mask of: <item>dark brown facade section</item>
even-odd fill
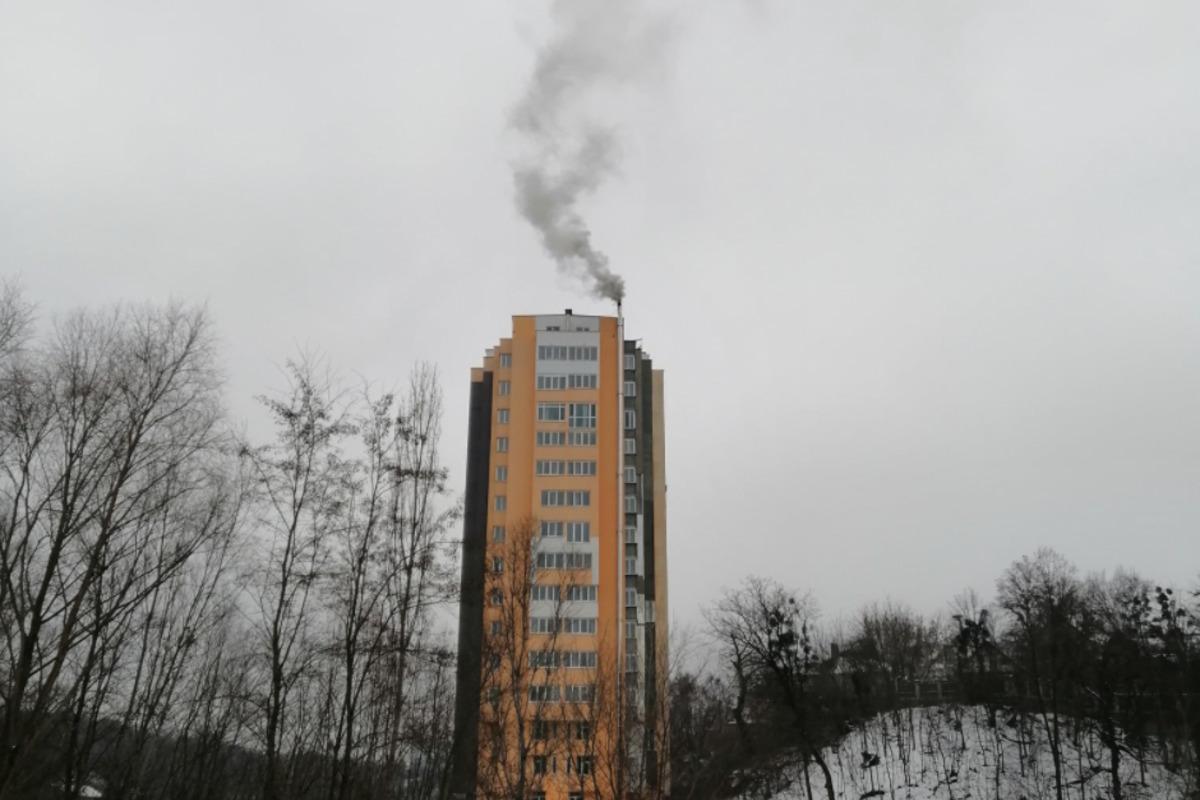
[[[450,798],[475,798],[478,770],[478,725],[481,696],[480,678],[483,625],[483,604],[487,535],[487,509],[492,413],[493,372],[484,371],[480,380],[471,383],[465,496],[464,502],[461,586],[456,683],[455,728],[451,757],[449,791]]]

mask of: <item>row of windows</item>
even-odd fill
[[[541,505],[545,507],[568,506],[590,506],[590,491],[582,490],[542,490],[541,495]]]
[[[575,446],[593,446],[597,443],[596,430],[571,430],[569,434],[565,431],[544,431],[538,430],[536,434],[535,442],[538,447]]]
[[[578,521],[566,523],[559,521],[542,521],[540,525],[541,537],[546,538],[562,538],[565,531],[568,542],[590,542],[590,523],[585,521]]]
[[[558,460],[537,460],[536,465],[536,476],[555,476],[559,475],[576,476],[593,476],[597,474],[595,460],[574,460],[570,461]]]
[[[576,618],[530,617],[530,632],[534,634],[549,634],[560,632],[571,634],[596,634],[596,618]]]
[[[562,596],[562,586],[554,585],[535,584],[531,589],[531,600],[536,601],[559,601]],[[567,600],[570,602],[595,601],[597,596],[597,587],[593,585],[573,585],[567,587]]]
[[[543,775],[557,772],[557,757],[543,755],[530,756],[533,775]],[[567,756],[567,774],[574,773],[583,776],[592,775],[593,764],[591,756]],[[583,792],[573,792],[568,795],[568,800],[583,800],[584,796]],[[545,800],[546,796],[543,791],[530,794],[530,800]]]
[[[596,361],[598,357],[598,347],[593,346],[538,345],[538,360]]]
[[[539,719],[533,721],[532,738],[541,741],[557,738],[559,725],[558,721]],[[591,739],[591,723],[585,721],[569,723],[569,730],[574,739],[584,741]]]
[[[592,430],[572,430],[570,433],[569,442],[571,446],[595,446],[597,441],[596,431]]]
[[[535,561],[535,566],[540,569],[590,569],[592,565],[592,554],[576,552],[554,552],[552,553],[537,553]]]
[[[563,446],[568,439],[564,431],[537,431],[535,441],[538,446]],[[569,438],[570,446],[594,446],[597,441],[595,430],[571,430]],[[510,450],[508,437],[496,437],[496,452],[501,453],[506,453]],[[627,437],[624,441],[624,454],[629,455],[636,454],[636,439]],[[590,422],[590,427],[595,428],[594,407],[593,405],[593,415]]]
[[[529,653],[530,668],[556,669],[560,667],[565,668],[593,668],[597,666],[597,653],[593,651],[564,651],[542,650]]]
[[[536,437],[535,441],[537,446],[564,446],[566,443],[566,432],[562,431],[544,431],[540,430],[536,432]]]
[[[536,379],[536,388],[540,390],[597,389],[598,378],[596,374],[543,375],[539,374]]]

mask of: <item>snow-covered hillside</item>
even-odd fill
[[[885,800],[1052,800],[1055,796],[1054,767],[1046,736],[1037,717],[999,716],[992,727],[984,707],[939,707],[909,709],[880,715],[851,731],[837,747],[824,751],[838,800],[881,798]],[[1071,800],[1096,800],[1113,797],[1108,751],[1094,733],[1064,722],[1062,729],[1065,796]],[[1122,755],[1120,772],[1122,796],[1126,800],[1184,800],[1193,790],[1182,776],[1171,773],[1150,753],[1143,762],[1129,754]],[[803,771],[799,763],[783,764],[766,791],[753,796],[781,800],[808,800]],[[823,773],[814,765],[807,771],[813,798],[826,798]]]

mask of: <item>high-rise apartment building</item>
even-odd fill
[[[465,506],[454,750],[452,754],[451,797],[547,799],[667,797],[666,705],[667,593],[663,397],[663,376],[637,342],[625,340],[622,318],[575,315],[569,310],[562,314],[514,316],[512,335],[487,351],[482,368],[472,369]]]

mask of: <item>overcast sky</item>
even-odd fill
[[[623,141],[621,171],[583,205],[596,239],[627,283],[626,325],[665,370],[672,614],[687,621],[724,586],[757,572],[812,591],[829,616],[887,596],[936,612],[967,585],[990,597],[996,576],[1015,558],[1050,544],[1088,571],[1127,565],[1155,580],[1194,586],[1200,567],[1200,3],[1186,2],[834,2],[679,0],[659,55],[594,109]],[[511,313],[613,311],[557,272],[513,206],[512,160],[521,147],[508,123],[551,26],[547,3],[513,0],[454,3],[205,0],[0,0],[0,273],[20,276],[44,319],[81,304],[176,298],[208,303],[223,340],[230,408],[257,427],[253,395],[281,385],[278,366],[300,346],[323,351],[344,375],[398,385],[417,358],[437,364],[447,393],[445,456],[462,490],[469,369],[509,329]]]

